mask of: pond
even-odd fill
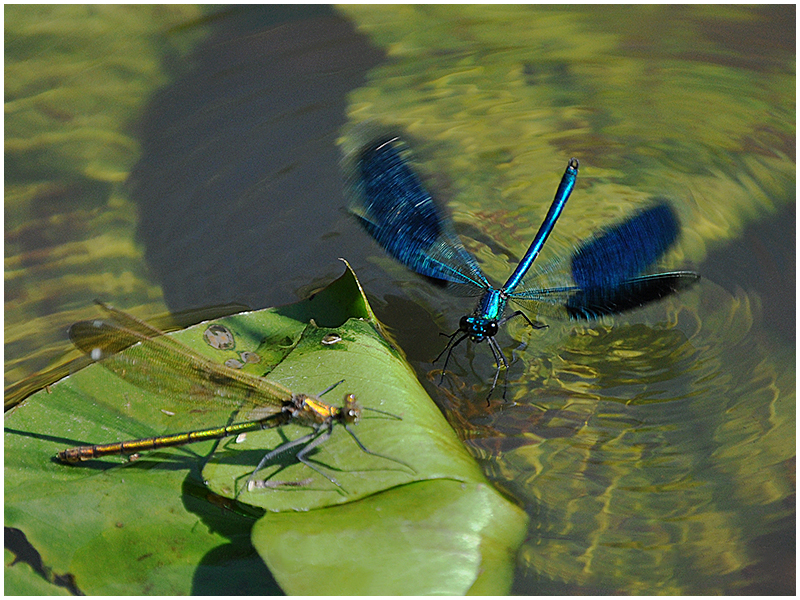
[[[12,390],[29,374],[65,360],[68,324],[94,315],[91,301],[97,297],[145,316],[236,302],[257,308],[297,301],[339,276],[344,256],[420,379],[492,481],[528,512],[531,526],[518,556],[514,594],[674,594],[795,593],[795,6],[497,7],[378,6],[224,9],[184,5],[120,7],[6,6],[5,373]],[[448,294],[395,263],[362,232],[346,210],[344,154],[382,129],[400,133],[413,148],[419,171],[490,278],[504,282],[538,228],[569,157],[581,160],[577,186],[539,260],[544,263],[656,197],[667,197],[682,222],[681,237],[663,267],[697,270],[703,279],[689,291],[631,313],[597,322],[547,322],[547,329],[532,330],[517,318],[497,338],[511,362],[507,397],[485,402],[495,363],[486,345],[462,345],[455,352],[440,386],[441,365],[431,363],[474,300]]]

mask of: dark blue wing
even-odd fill
[[[605,230],[579,247],[572,257],[572,275],[577,286],[587,290],[614,289],[623,282],[644,272],[657,261],[674,242],[677,238],[680,226],[673,209],[668,203],[662,201]]]
[[[564,306],[570,318],[579,319],[591,319],[622,312],[639,307],[685,289],[700,279],[699,274],[688,271],[677,271],[636,277],[625,281],[614,288],[608,288],[580,289],[571,296]]]
[[[680,230],[679,222],[673,209],[666,201],[660,200],[624,221],[604,230],[580,246],[572,255],[568,269],[562,270],[554,263],[539,272],[518,292],[510,295],[511,299],[542,314],[580,318],[592,318],[622,312],[651,302],[688,287],[700,278],[696,273],[686,271],[641,275],[654,265],[676,240]]]
[[[476,294],[490,286],[473,256],[468,253],[455,233],[449,220],[441,212],[401,154],[401,144],[397,138],[383,138],[365,146],[356,159],[354,166],[352,198],[349,208],[367,232],[393,257],[408,267],[422,275],[453,284],[472,287]]]

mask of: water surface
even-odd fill
[[[339,275],[338,255],[350,259],[382,320],[389,324],[419,375],[493,480],[521,503],[532,516],[515,583],[516,593],[794,593],[795,415],[794,230],[795,171],[795,7],[497,7],[375,6],[293,12],[208,12],[194,7],[6,7],[6,378],[11,383],[63,353],[66,324],[90,315],[94,296],[146,313],[236,301],[258,308],[291,301]],[[578,185],[540,260],[563,254],[599,227],[624,217],[652,196],[670,197],[684,225],[681,241],[665,259],[665,267],[690,267],[704,275],[695,289],[646,309],[599,323],[557,323],[536,332],[513,320],[499,339],[513,363],[508,403],[484,401],[494,366],[487,347],[459,347],[442,388],[432,359],[472,302],[433,288],[386,257],[345,214],[340,156],[375,127],[394,127],[412,142],[425,181],[453,215],[466,243],[492,278],[504,281],[536,231],[570,155],[582,161]]]

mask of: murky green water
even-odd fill
[[[389,49],[390,61],[372,73],[370,84],[351,93],[352,122],[396,123],[420,141],[423,167],[449,200],[457,222],[479,229],[470,245],[490,273],[501,282],[533,236],[568,156],[582,160],[578,186],[545,251],[564,254],[571,244],[653,195],[671,197],[685,225],[680,247],[667,261],[670,266],[703,264],[710,250],[737,239],[749,222],[767,219],[795,202],[793,22],[776,13],[702,7],[595,8],[469,7],[455,15],[444,7],[401,9],[402,20],[387,9],[348,9],[367,32]],[[764,328],[759,295],[707,279],[694,290],[638,314],[587,327],[552,325],[544,332],[530,332],[519,322],[509,327],[518,351],[512,406],[464,409],[463,396],[479,399],[491,372],[491,356],[477,348],[459,373],[465,386],[442,401],[461,417],[471,444],[501,486],[526,504],[533,523],[520,563],[516,592],[717,593],[793,587],[795,387],[793,334],[772,336]],[[766,535],[783,548],[762,552]],[[447,306],[445,315],[462,315],[466,307]],[[509,250],[498,252],[486,238]]]
[[[5,365],[6,385],[59,359],[66,348],[66,327],[77,319],[88,316],[91,297],[126,297],[132,305],[149,305],[152,312],[163,310],[159,285],[148,278],[141,247],[134,239],[138,211],[127,195],[125,183],[141,152],[135,129],[150,96],[170,79],[170,66],[198,36],[197,28],[181,33],[172,29],[203,15],[197,7],[41,6],[5,6]]]
[[[366,72],[366,81],[347,92],[341,143],[346,147],[363,135],[365,125],[397,127],[414,142],[419,164],[490,276],[503,281],[538,227],[569,156],[582,161],[578,186],[541,258],[562,254],[598,227],[621,218],[652,195],[669,196],[683,221],[683,235],[666,266],[692,266],[705,277],[693,290],[642,311],[594,325],[549,323],[549,329],[533,332],[513,321],[500,341],[514,357],[507,405],[482,401],[493,368],[488,348],[458,350],[446,385],[428,387],[495,481],[520,501],[532,517],[528,539],[520,554],[516,593],[790,593],[794,592],[795,412],[795,326],[780,309],[794,302],[795,98],[794,7],[372,7],[340,9],[387,58]],[[182,308],[155,272],[203,272],[185,261],[160,270],[142,259],[154,251],[136,238],[137,210],[124,183],[142,153],[138,123],[149,120],[147,100],[164,85],[186,92],[190,50],[213,26],[196,7],[6,8],[6,376],[9,383],[61,355],[66,324],[89,315],[94,296],[157,312],[164,287],[170,308]],[[439,380],[429,360],[441,349],[431,320],[449,332],[471,303],[439,292],[393,263],[344,221],[329,221],[299,200],[286,228],[285,255],[272,254],[275,281],[291,258],[299,230],[306,245],[359,243],[345,252],[423,379]],[[335,258],[316,251],[295,266],[297,289],[336,274]],[[184,177],[200,190],[245,162],[231,141],[219,150],[218,166]],[[174,164],[186,164],[220,140],[227,125],[222,118]],[[217,198],[212,210],[246,210],[245,200],[273,190],[264,183],[236,196]],[[229,301],[278,282],[236,276],[230,281]],[[306,110],[286,111],[268,126],[307,129]],[[225,264],[237,274],[267,260],[230,251]],[[291,164],[312,182],[322,159],[312,153]],[[260,89],[225,88],[225,102],[246,105]],[[182,291],[202,305],[206,281],[198,274]],[[231,109],[217,98],[204,98],[195,115]],[[192,232],[162,231],[162,241],[191,243]],[[322,88],[335,87],[336,70],[318,81]],[[225,247],[221,235],[201,243]],[[260,135],[255,125],[240,141]],[[267,183],[282,173],[259,174]],[[333,192],[331,204],[345,203]]]

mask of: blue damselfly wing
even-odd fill
[[[389,138],[365,147],[357,159],[352,198],[349,208],[364,228],[391,256],[419,274],[451,284],[471,288],[478,294],[491,286],[474,258],[464,247],[454,230],[451,221],[441,211],[402,155],[404,148],[397,138]]]
[[[645,209],[638,211],[623,221],[606,228],[579,246],[568,259],[568,269],[554,267],[553,263],[544,266],[542,270],[531,275],[528,281],[522,280],[517,292],[508,294],[510,299],[537,314],[582,319],[593,319],[633,309],[687,288],[699,279],[699,275],[689,271],[680,271],[642,275],[668,250],[678,237],[680,225],[674,210],[666,200],[658,199]]]

